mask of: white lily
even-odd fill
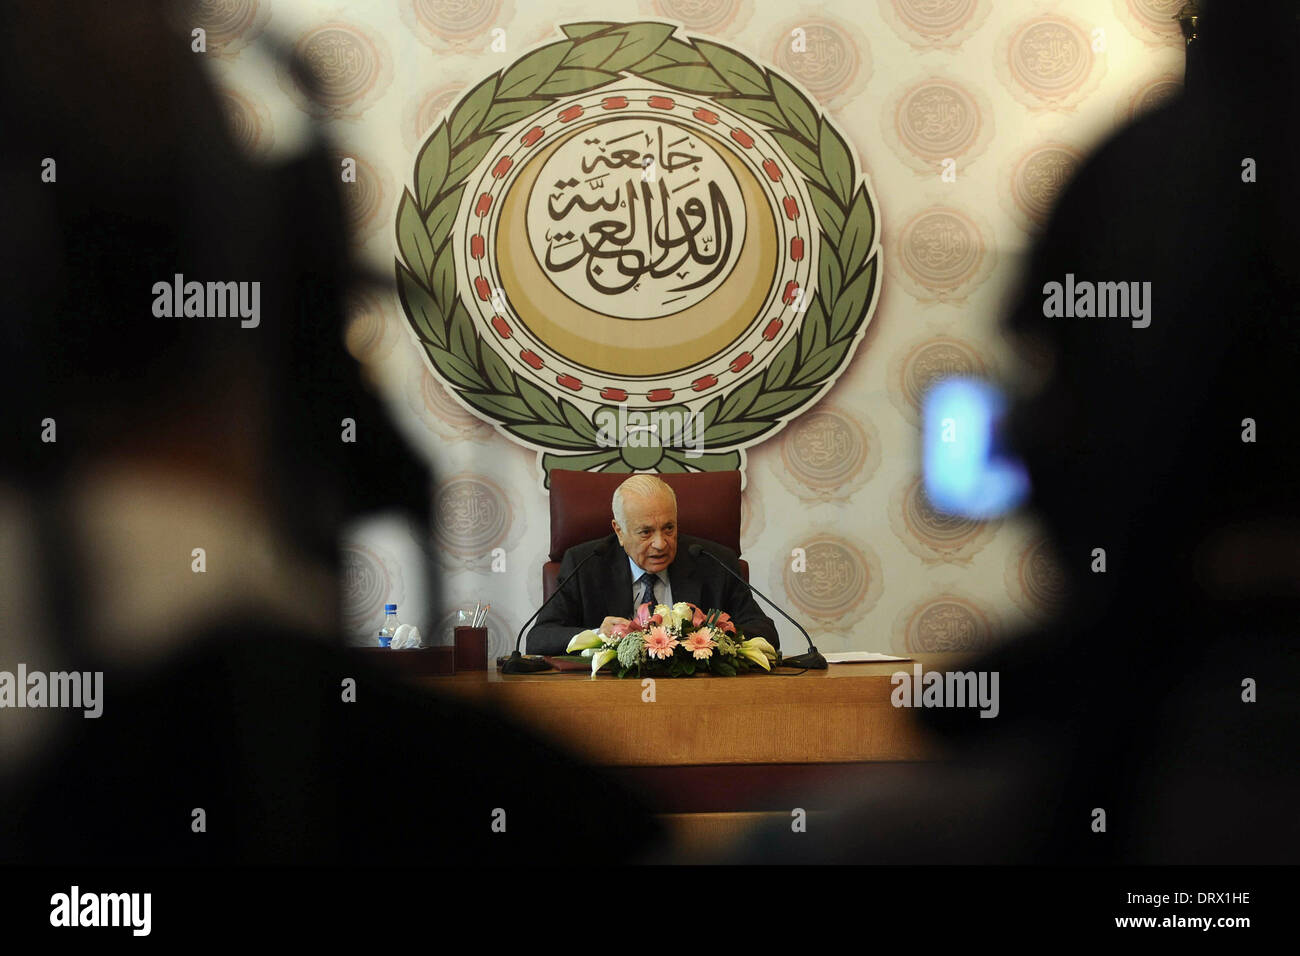
[[[753,648],[762,652],[770,661],[774,662],[777,658],[777,652],[765,638],[759,637],[756,637],[745,640],[741,645],[742,649],[749,648]]]
[[[603,643],[600,634],[595,631],[589,629],[581,632],[573,637],[570,641],[566,649],[566,653],[571,653],[589,648],[598,647]]]
[[[616,650],[612,648],[608,648],[595,652],[592,657],[592,679],[595,679],[598,671],[616,656]]]
[[[771,667],[769,660],[762,650],[756,647],[748,646],[750,642],[746,642],[739,647],[739,654],[752,661],[765,669],[770,671]]]

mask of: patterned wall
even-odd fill
[[[878,198],[885,269],[876,314],[852,362],[824,398],[772,439],[749,450],[741,542],[755,582],[803,619],[823,650],[934,651],[978,648],[1049,611],[1060,598],[1057,566],[1039,532],[1021,516],[983,524],[935,513],[918,482],[919,402],[930,383],[951,373],[1010,374],[1010,353],[996,328],[1026,251],[1061,185],[1100,138],[1177,91],[1182,73],[1182,41],[1173,18],[1181,0],[888,0],[807,3],[764,0],[352,0],[206,0],[198,17],[233,130],[251,153],[269,158],[294,147],[307,115],[328,118],[342,154],[358,160],[357,182],[345,188],[361,254],[378,270],[392,274],[395,212],[424,136],[462,91],[536,45],[557,38],[556,22],[666,18],[695,35],[715,38],[796,79],[845,132]],[[466,411],[430,372],[394,297],[358,296],[347,344],[379,384],[404,428],[437,464],[435,554],[449,607],[437,621],[420,588],[409,528],[358,529],[345,549],[347,626],[363,642],[378,628],[385,600],[397,600],[404,620],[445,641],[455,607],[489,600],[491,654],[503,653],[540,597],[540,567],[547,549],[548,517],[536,456]],[[324,74],[324,91],[309,99],[251,43],[263,31],[273,31],[302,52]],[[793,548],[806,549],[806,571],[793,571]],[[955,182],[940,177],[946,159],[955,161]],[[806,49],[793,50],[794,29],[804,30]],[[797,647],[794,632],[780,622],[786,647]],[[493,551],[504,557],[504,571],[493,571]]]

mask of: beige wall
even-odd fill
[[[865,340],[832,391],[774,438],[749,450],[742,544],[756,583],[805,621],[823,650],[934,651],[974,648],[1042,613],[1053,601],[1055,575],[1032,525],[1022,518],[982,525],[939,517],[918,498],[918,395],[936,375],[954,370],[1010,375],[1010,356],[995,327],[1032,236],[1062,180],[1086,152],[1121,123],[1178,89],[1183,47],[1173,16],[1178,0],[892,0],[810,3],[757,0],[384,0],[215,0],[204,5],[211,63],[238,131],[251,150],[271,158],[296,144],[308,106],[249,40],[264,29],[301,43],[326,23],[345,31],[344,41],[306,47],[326,73],[330,94],[324,110],[345,154],[358,158],[361,175],[348,194],[366,258],[381,272],[392,274],[395,211],[424,134],[461,90],[557,34],[555,23],[591,19],[671,18],[692,34],[716,38],[796,78],[848,135],[879,202],[885,268],[878,306]],[[431,374],[395,300],[363,298],[348,342],[372,368],[406,428],[439,464],[437,549],[448,602],[492,601],[491,652],[500,654],[540,597],[539,567],[548,545],[547,510],[535,455],[464,411]],[[435,634],[447,623],[431,620],[413,567],[414,547],[401,527],[357,535],[347,550],[349,626],[362,636],[378,627],[385,599],[399,602],[404,620]],[[797,546],[808,550],[808,571],[791,572],[790,553]],[[807,53],[790,51],[791,31],[799,26],[809,39]],[[940,181],[942,159],[956,160],[956,182]],[[506,572],[490,571],[492,549],[504,549]],[[505,53],[490,50],[496,28],[504,29]]]

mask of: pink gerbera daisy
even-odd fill
[[[672,638],[663,626],[654,626],[647,632],[645,640],[645,647],[649,656],[661,659],[666,659],[672,655],[674,650],[678,646],[678,641]]]
[[[717,646],[716,642],[712,639],[713,634],[710,628],[700,628],[687,637],[682,643],[683,647],[697,659],[705,659],[711,657],[713,648]]]

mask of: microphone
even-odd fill
[[[784,666],[807,669],[828,669],[828,663],[815,646],[806,630],[777,604],[757,589],[729,567],[724,561],[715,554],[698,544],[691,544],[688,548],[688,555],[697,559],[703,554],[710,558],[749,590],[763,599],[796,627],[804,636],[809,649],[806,654],[788,658],[782,656],[778,658],[779,666]]]
[[[498,660],[502,673],[529,673],[547,670],[551,667],[540,655],[521,655],[519,648],[524,634],[529,626],[561,591],[570,580],[574,578],[585,563],[595,557],[605,554],[610,546],[608,540],[602,540],[588,555],[581,560],[569,575],[562,579],[552,593],[530,617],[521,628],[517,637],[514,651],[504,663]]]

